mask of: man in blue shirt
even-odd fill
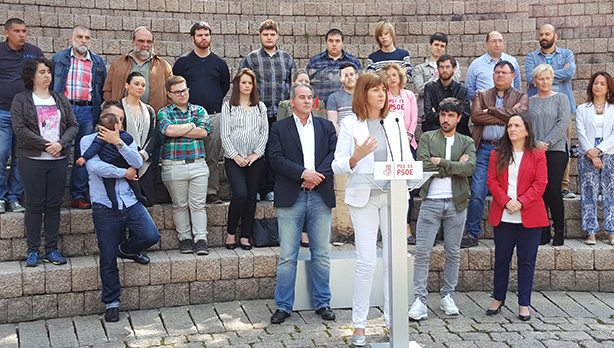
[[[329,97],[332,93],[341,90],[342,84],[338,77],[339,67],[343,64],[349,63],[355,66],[359,71],[361,68],[361,64],[355,56],[343,50],[343,44],[344,36],[340,29],[331,29],[325,34],[326,46],[326,51],[318,54],[311,58],[306,68],[309,75],[311,84],[314,89],[316,97],[322,102],[327,103]]]
[[[72,34],[68,37],[71,45],[68,49],[57,52],[53,57],[54,68],[53,73],[53,82],[52,91],[65,94],[71,104],[79,125],[79,130],[75,138],[75,147],[74,158],[75,162],[81,155],[79,144],[82,137],[94,132],[94,126],[98,121],[101,112],[102,92],[106,77],[106,66],[103,59],[90,50],[91,42],[91,36],[90,29],[82,25],[78,25],[73,28]],[[70,183],[70,190],[73,201],[72,208],[87,209],[91,208],[91,204],[86,198],[86,194],[88,177],[86,167],[74,165],[74,160]]]
[[[472,101],[478,90],[488,89],[494,87],[493,78],[493,72],[496,63],[502,60],[509,61],[514,67],[516,72],[520,71],[517,61],[514,57],[503,52],[505,46],[502,35],[498,31],[493,31],[486,35],[486,45],[487,53],[475,59],[470,65],[467,71],[465,82],[469,92],[469,97]],[[519,89],[521,88],[521,81],[520,74],[516,73],[513,80],[512,87]]]
[[[93,205],[93,212],[92,216],[96,231],[100,253],[100,274],[102,285],[102,302],[106,304],[105,321],[110,322],[118,322],[119,315],[121,287],[117,262],[117,256],[130,259],[140,264],[147,264],[151,260],[141,252],[159,241],[160,235],[156,226],[146,208],[136,198],[126,180],[137,180],[137,173],[135,168],[140,168],[143,164],[143,160],[137,149],[136,142],[126,145],[119,136],[119,126],[114,131],[101,127],[99,132],[84,136],[81,141],[81,154],[87,150],[96,136],[109,143],[115,145],[119,152],[131,167],[127,169],[119,168],[102,161],[97,154],[85,163],[89,174],[90,197]],[[103,182],[103,178],[117,178],[115,186],[116,198],[120,209],[116,212],[112,208],[112,204],[106,193]],[[125,238],[127,227],[131,230],[130,237]]]
[[[0,163],[0,215],[6,211],[22,212],[26,210],[18,202],[23,191],[23,187],[17,169],[17,160],[15,156],[15,139],[13,135],[10,110],[13,98],[18,93],[25,89],[21,75],[25,61],[37,57],[43,57],[41,49],[34,45],[26,43],[27,31],[23,20],[16,18],[6,20],[4,34],[8,40],[0,43]],[[11,157],[11,169],[9,173],[6,168],[9,157]]]
[[[558,39],[558,34],[554,26],[546,24],[539,29],[539,39],[540,49],[531,52],[526,56],[525,71],[526,77],[529,88],[528,95],[531,96],[537,94],[537,89],[532,80],[532,73],[535,67],[541,64],[547,64],[551,65],[554,71],[554,78],[552,86],[552,91],[564,94],[569,98],[571,114],[575,114],[576,110],[576,105],[572,89],[571,82],[576,70],[575,58],[572,50],[556,47],[555,43]],[[563,198],[575,198],[575,194],[569,191],[569,162],[564,173],[562,185]],[[567,130],[568,143],[571,141],[571,120]]]

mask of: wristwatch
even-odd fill
[[[115,146],[118,150],[122,148],[124,146],[124,142],[121,140],[116,144],[115,145]]]

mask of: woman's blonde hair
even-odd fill
[[[540,74],[545,71],[548,71],[553,78],[554,78],[554,72],[552,67],[548,64],[540,64],[536,67],[535,67],[532,73],[532,78],[534,82]]]
[[[366,73],[358,78],[353,95],[352,106],[352,110],[359,120],[364,122],[368,117],[367,93],[372,87],[384,86],[386,90],[387,90],[384,78],[380,75],[373,73]],[[388,93],[385,93],[385,102],[384,106],[380,111],[379,117],[383,119],[387,116],[389,111],[388,100]]]
[[[391,69],[395,69],[398,73],[400,80],[400,88],[403,89],[407,83],[407,76],[406,74],[398,64],[394,63],[387,63],[380,71],[380,73],[384,79],[387,79],[386,72]]]

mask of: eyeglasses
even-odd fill
[[[189,88],[185,88],[187,89],[175,91],[170,91],[170,93],[171,93],[178,97],[183,95],[187,95],[189,92]]]

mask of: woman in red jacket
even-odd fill
[[[493,199],[488,222],[494,225],[495,258],[493,302],[485,314],[492,315],[499,313],[504,304],[508,286],[510,263],[515,245],[517,249],[518,267],[518,287],[519,319],[525,321],[530,319],[529,309],[534,276],[535,262],[541,235],[541,228],[550,224],[542,197],[547,184],[547,170],[545,153],[535,148],[534,136],[530,122],[519,116],[511,116],[507,122],[504,136],[501,139],[501,146],[491,152],[487,183]]]

